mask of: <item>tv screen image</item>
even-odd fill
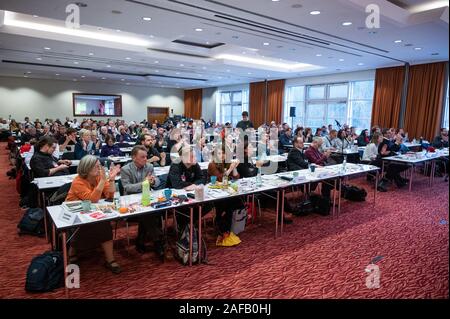
[[[97,94],[77,93],[73,93],[73,104],[74,116],[106,116],[111,117],[115,116],[119,117],[122,116],[122,99],[121,95],[105,95]]]

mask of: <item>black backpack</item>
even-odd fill
[[[367,195],[367,193],[365,189],[350,185],[342,185],[341,196],[342,197],[348,200],[353,201],[365,201],[365,199]]]
[[[19,235],[27,234],[29,235],[42,236],[45,234],[44,219],[44,211],[40,208],[30,208],[25,211],[24,215],[20,221],[17,226],[19,230]]]
[[[189,265],[189,237],[190,227],[188,224],[184,229],[179,239],[176,243],[175,252],[175,257],[184,265]],[[194,227],[193,233],[192,256],[192,263],[198,263],[198,230]],[[202,237],[202,253],[201,258],[203,263],[208,264],[207,257],[207,250],[206,243]]]
[[[47,292],[63,286],[64,276],[64,266],[62,253],[57,251],[49,251],[33,258],[28,268],[26,276],[25,290],[29,292]]]
[[[330,200],[329,198],[319,195],[315,194],[311,194],[310,199],[310,200],[315,212],[321,215],[326,216],[330,214],[331,205]]]

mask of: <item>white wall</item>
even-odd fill
[[[7,118],[10,114],[15,120],[22,121],[26,115],[33,121],[36,117],[42,121],[46,118],[59,119],[63,120],[67,116],[73,119],[72,93],[118,94],[122,96],[123,114],[122,119],[140,121],[147,118],[147,106],[160,107],[169,107],[173,110],[175,115],[184,113],[184,91],[180,89],[156,88],[119,85],[102,83],[63,81],[12,77],[0,77],[0,117]],[[94,117],[100,120],[101,117]]]

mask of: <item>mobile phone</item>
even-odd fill
[[[109,198],[104,200],[107,202],[113,202],[113,198]]]
[[[187,193],[186,196],[192,199],[195,199],[195,194],[193,193]]]

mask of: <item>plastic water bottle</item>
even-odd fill
[[[119,184],[117,181],[115,184],[115,190],[113,200],[115,206],[117,211],[120,207],[120,195]]]
[[[261,170],[262,169],[258,168],[258,172],[256,178],[256,187],[261,187],[262,185],[262,181]]]
[[[142,193],[141,204],[144,206],[149,206],[151,201],[150,192],[150,184],[148,180],[147,179],[142,182]]]
[[[346,170],[347,157],[345,155],[343,161],[343,166],[342,166],[344,173]]]

